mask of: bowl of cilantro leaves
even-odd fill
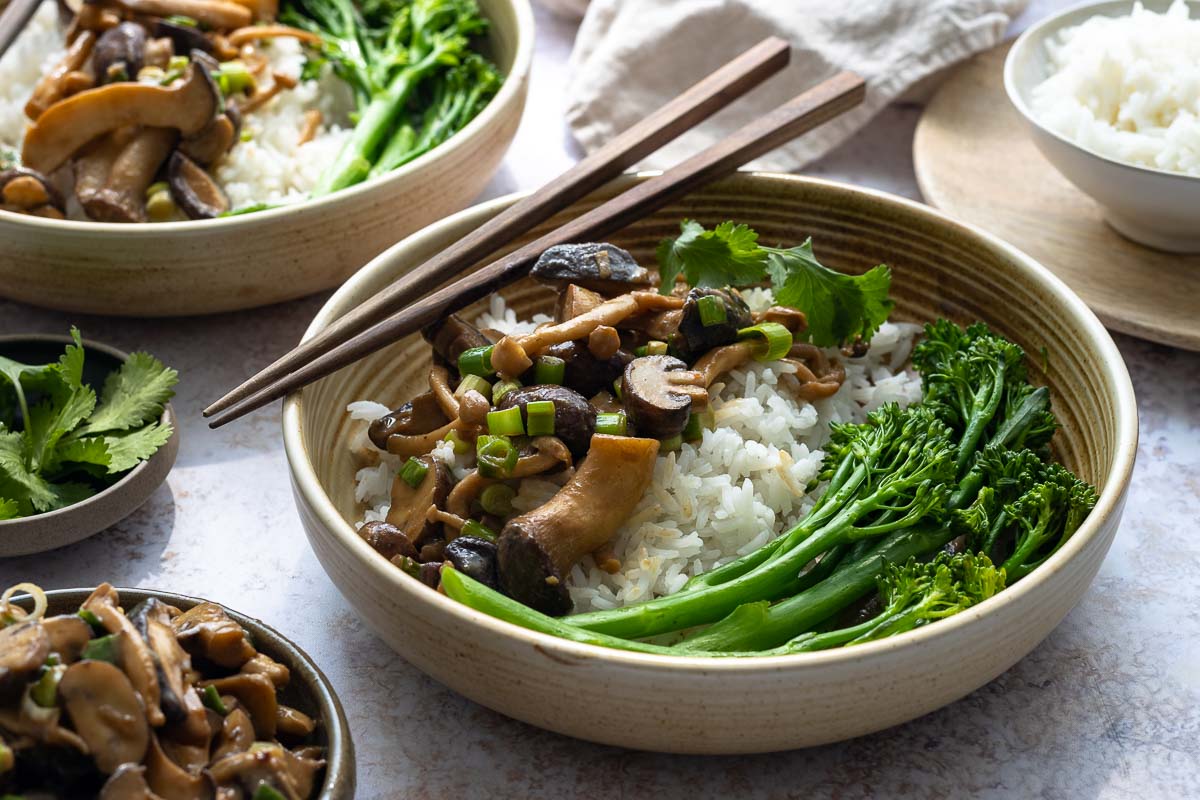
[[[170,400],[179,375],[147,352],[128,354],[103,344],[83,339],[74,327],[69,336],[17,335],[0,337],[0,557],[28,555],[72,544],[107,528],[135,511],[162,484],[174,463],[180,440]]]

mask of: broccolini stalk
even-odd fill
[[[902,565],[886,562],[877,580],[879,593],[886,606],[879,615],[857,625],[821,633],[806,633],[787,643],[780,650],[787,653],[808,652],[872,641],[900,634],[937,620],[951,616],[989,598],[1005,587],[1004,569],[997,569],[986,556],[969,553],[950,554],[940,553],[933,561],[919,562],[912,558]]]
[[[827,457],[830,486],[807,517],[785,534],[768,559],[749,571],[729,580],[615,610],[576,615],[570,619],[573,625],[624,638],[641,638],[712,622],[723,618],[741,604],[777,598],[813,559],[830,550],[866,537],[877,537],[906,528],[943,510],[953,469],[953,446],[948,428],[929,411],[919,406],[903,410],[892,404],[871,413],[865,425],[836,425]]]

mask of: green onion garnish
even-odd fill
[[[201,695],[202,704],[220,715],[225,716],[230,712],[221,698],[219,692],[215,686],[210,685],[205,687]]]
[[[215,77],[222,92],[226,96],[253,90],[256,85],[255,78],[243,62],[236,60],[221,63]]]
[[[503,380],[496,383],[492,388],[492,399],[493,405],[497,405],[502,401],[503,397],[511,391],[521,388],[521,384],[515,380]]]
[[[627,420],[626,415],[622,412],[614,412],[612,413],[599,413],[596,417],[596,433],[608,435],[622,436],[626,435],[627,429]]]
[[[198,22],[193,18],[181,15],[172,15],[165,18],[165,22],[178,26],[191,27],[198,27]]]
[[[668,344],[664,341],[652,340],[645,345],[646,353],[648,355],[665,355],[668,350]]]
[[[754,357],[759,361],[772,361],[780,359],[787,355],[793,343],[792,333],[783,325],[773,322],[764,322],[738,331],[738,338],[742,340],[759,337],[765,340],[765,347],[760,348]]]
[[[458,368],[461,375],[477,375],[483,377],[488,377],[496,371],[492,368],[491,357],[494,347],[490,346],[471,348],[462,352],[458,359]]]
[[[59,682],[67,667],[60,665],[50,665],[47,661],[47,666],[38,679],[30,688],[30,699],[38,706],[42,708],[54,708],[57,704],[57,695]]]
[[[269,784],[264,782],[259,784],[252,797],[252,800],[287,800],[283,794]]]
[[[646,345],[635,347],[634,354],[637,357],[643,357],[648,355],[648,349]]]
[[[719,297],[712,295],[706,295],[696,300],[702,326],[707,327],[725,323],[727,319],[727,312],[724,304]]]
[[[534,366],[535,383],[540,384],[551,384],[558,385],[562,384],[565,373],[565,363],[563,359],[552,356],[538,356]]]
[[[498,479],[506,479],[515,467],[518,459],[518,452],[508,437],[501,435],[480,435],[476,442],[477,467],[480,474],[484,477]]]
[[[516,406],[507,409],[490,411],[487,415],[487,426],[489,433],[493,435],[514,436],[524,435],[525,431],[520,407]]]
[[[453,451],[457,455],[462,455],[468,453],[470,449],[470,444],[462,439],[455,430],[450,430],[444,438],[444,441],[451,442]]]
[[[167,67],[168,71],[172,71],[176,70],[181,71],[185,70],[189,64],[189,57],[182,55],[178,55],[169,57]]]
[[[677,435],[660,440],[660,451],[664,452],[675,451],[680,449],[683,441],[682,436],[677,434]]]
[[[98,633],[102,633],[104,630],[103,624],[97,615],[89,609],[80,609],[76,614]]]
[[[420,485],[425,478],[429,469],[424,463],[415,457],[410,457],[399,471],[399,477],[414,490]]]
[[[614,380],[613,385],[614,394],[618,400],[623,400],[622,385],[622,379],[623,378],[619,377]]]
[[[711,429],[715,423],[715,416],[711,410],[705,409],[706,410],[693,412],[689,417],[687,424],[681,435],[683,440],[688,442],[695,441],[702,439],[704,429]]]
[[[81,658],[86,659],[105,661],[115,664],[119,662],[120,646],[118,634],[111,634],[89,640],[83,648]]]
[[[480,496],[480,502],[484,511],[490,514],[502,517],[512,514],[513,508],[512,501],[516,494],[513,488],[505,484],[493,484],[484,488]]]
[[[150,184],[145,191],[144,196],[148,198],[161,191],[169,191],[169,185],[166,181],[161,181]]]
[[[551,400],[529,402],[526,406],[526,426],[528,435],[532,436],[545,435],[553,435],[555,431],[555,403]]]
[[[476,520],[467,520],[462,529],[460,535],[474,537],[494,542],[497,538],[497,534],[489,528]]]
[[[455,396],[460,398],[470,391],[475,391],[487,398],[491,397],[492,393],[492,386],[486,379],[478,375],[470,374],[465,374],[454,392]]]

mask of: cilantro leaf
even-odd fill
[[[103,388],[100,402],[88,422],[79,430],[79,435],[128,430],[160,418],[164,404],[174,395],[173,388],[179,379],[176,370],[164,366],[162,362],[147,353],[138,352],[132,354],[119,370],[109,375]]]
[[[111,475],[131,469],[140,462],[149,458],[170,439],[174,429],[170,426],[156,422],[136,430],[104,436],[104,441],[112,459],[107,469]]]
[[[801,245],[789,249],[767,248],[767,269],[773,282],[775,302],[805,311],[808,325],[804,335],[807,340],[820,347],[837,346],[857,338],[868,341],[888,317],[894,304],[888,297],[890,286],[890,269],[882,263],[860,276],[847,275],[824,267],[814,256],[811,237]]]
[[[683,273],[689,285],[704,287],[744,286],[764,280],[766,266],[765,252],[757,245],[757,233],[747,226],[726,221],[710,231],[694,220],[684,220],[681,224],[680,237],[662,240],[656,252],[661,276],[660,292],[670,295],[679,274]]]
[[[46,511],[56,508],[56,497],[53,487],[39,475],[29,470],[26,464],[23,433],[5,431],[0,433],[0,495],[16,501],[25,513]]]
[[[18,515],[19,506],[15,500],[8,500],[0,499],[0,520],[15,519]]]
[[[108,471],[112,458],[104,438],[100,436],[87,437],[63,440],[59,445],[54,454],[54,464],[59,465],[65,464],[88,465],[102,467],[101,473]]]

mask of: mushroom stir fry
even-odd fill
[[[75,614],[45,617],[46,597],[36,585],[21,584],[5,591],[0,608],[0,751],[0,792],[19,793],[26,797],[98,797],[104,800],[302,800],[311,796],[324,763],[321,748],[303,744],[316,725],[308,716],[279,702],[276,693],[290,681],[288,668],[255,649],[246,631],[215,604],[205,602],[184,611],[151,598],[125,614],[115,588],[101,584]],[[9,602],[16,590],[29,593],[36,602],[31,613]]]
[[[562,615],[573,610],[565,579],[574,565],[590,552],[600,567],[614,573],[621,567],[608,545],[649,487],[657,455],[699,438],[713,423],[709,390],[721,376],[752,361],[784,360],[795,366],[789,389],[807,401],[835,394],[846,376],[843,368],[812,344],[794,341],[807,324],[803,312],[781,306],[753,314],[735,288],[677,288],[671,295],[657,292],[657,275],[638,265],[629,253],[608,243],[551,247],[538,261],[531,274],[558,290],[555,321],[521,336],[481,330],[454,314],[424,332],[435,354],[427,391],[371,424],[368,437],[376,447],[407,459],[394,481],[387,519],[363,524],[359,535],[394,564],[436,587],[443,562],[543,613]],[[549,503],[519,514],[511,505],[522,480],[536,476],[561,486]],[[474,468],[458,482],[431,452],[445,440],[462,456],[475,456]]]
[[[287,36],[311,43],[321,40],[315,33],[273,23],[277,10],[274,0],[86,0],[74,14],[66,31],[68,47],[63,59],[42,76],[24,110],[30,122],[24,138],[20,165],[0,171],[0,209],[56,219],[66,216],[66,199],[58,187],[72,184],[75,197],[89,219],[107,222],[137,222],[209,218],[228,212],[231,204],[209,172],[240,139],[242,119],[279,93],[295,87],[295,79],[273,70],[260,48],[264,40]]]

